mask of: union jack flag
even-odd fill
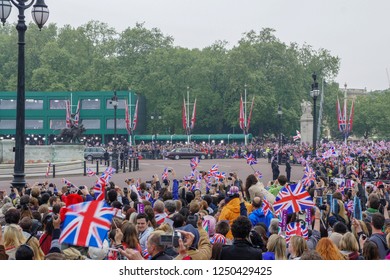
[[[298,135],[294,136],[293,137],[293,141],[297,141],[297,140],[301,139],[301,135],[299,131],[297,130],[296,129],[296,134]]]
[[[286,228],[286,243],[288,244],[292,236],[301,236],[305,239],[308,240],[308,229],[305,223],[297,222],[292,222],[294,223],[289,223]]]
[[[306,167],[304,171],[304,175],[302,179],[302,184],[306,186],[310,186],[312,182],[314,182],[316,178],[316,175],[313,169],[308,165],[306,165]]]
[[[220,171],[214,173],[214,177],[217,179],[224,179],[226,177],[226,173],[224,172],[218,172]]]
[[[59,241],[63,243],[86,247],[90,246],[95,247],[101,247],[109,229],[110,229],[112,219],[115,213],[114,209],[111,207],[107,207],[103,201],[90,201],[69,206],[66,213]]]
[[[162,178],[161,176],[162,180],[168,180],[168,168],[164,168],[164,170],[162,174]]]
[[[353,200],[349,200],[349,201],[345,203],[345,207],[349,213],[354,213],[354,202]]]
[[[196,169],[200,162],[200,161],[199,157],[195,157],[191,159],[190,162],[191,169],[194,170]]]
[[[66,185],[69,187],[75,187],[75,185],[69,181],[64,178],[62,178],[61,181]]]
[[[352,163],[353,162],[353,158],[348,156],[349,157],[345,157],[343,161],[344,165],[347,164],[347,165]]]
[[[247,163],[247,164],[252,165],[257,164],[257,161],[252,154],[249,154],[249,156],[245,155],[244,158],[246,159]]]
[[[215,176],[215,173],[218,172],[218,164],[214,164],[211,168],[208,173],[208,177],[212,177]]]
[[[259,171],[255,171],[254,175],[256,175],[254,176],[260,179],[263,177],[262,173]]]
[[[148,260],[152,257],[151,256],[148,252],[147,248],[145,248],[142,252],[142,257],[147,260]]]
[[[265,216],[267,216],[270,210],[271,210],[271,206],[269,202],[264,198],[263,200],[262,207],[263,211]]]
[[[87,167],[86,170],[88,176],[90,177],[96,175],[96,172],[95,172],[90,168]]]
[[[276,214],[278,214],[281,210],[286,209],[288,213],[293,213],[304,210],[310,208],[314,206],[313,200],[300,180],[297,184],[284,186],[284,188],[280,190],[273,205]]]

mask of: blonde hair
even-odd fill
[[[41,248],[40,247],[39,241],[36,237],[32,237],[28,242],[27,244],[30,246],[34,253],[34,260],[44,260],[45,255]]]
[[[357,241],[353,233],[349,232],[346,232],[342,237],[339,243],[339,246],[340,250],[355,252],[356,252],[359,250],[359,246]]]
[[[3,238],[4,240],[4,244],[5,248],[15,246],[13,247],[17,248],[24,243],[25,243],[26,239],[22,232],[22,230],[20,226],[15,224],[11,224],[7,226],[6,225],[4,232]]]
[[[285,239],[282,237],[276,234],[272,234],[269,238],[266,246],[268,251],[273,252],[274,252],[275,256],[275,260],[287,260],[286,243]]]
[[[347,215],[347,213],[345,209],[344,203],[340,200],[337,200],[338,205],[339,207],[339,211],[338,215],[342,217],[344,220],[346,225],[350,224],[349,223],[349,219]]]
[[[366,224],[361,220],[357,220],[357,221],[360,225],[363,232],[366,236],[369,236],[369,232]],[[351,230],[354,235],[354,236],[358,241],[358,236],[354,226],[353,227],[352,225]]]
[[[308,248],[306,240],[301,236],[300,236],[294,235],[296,236],[292,236],[289,243],[289,246],[293,246],[292,247],[294,253],[294,257],[300,257],[303,253],[304,251],[308,250]]]

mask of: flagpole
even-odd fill
[[[244,141],[246,147],[247,145],[247,130],[246,132],[247,124],[247,107],[246,109],[247,103],[247,86],[245,83],[244,88],[244,96],[245,94],[244,99]]]
[[[345,121],[344,136],[344,143],[346,146],[347,142],[348,133],[347,116],[347,85],[345,82],[344,99],[344,107],[343,111],[344,116],[343,120]]]
[[[189,116],[190,111],[189,108],[190,104],[189,93],[189,86],[187,86],[187,112],[186,117],[187,133],[187,142],[189,147],[190,143],[190,136],[191,130],[190,132],[191,127],[190,129]]]
[[[131,116],[132,112],[131,111],[132,105],[132,101],[130,89],[129,87],[129,106],[128,104],[129,116],[130,132],[128,139],[129,143],[130,141],[130,146],[132,146],[132,123]]]

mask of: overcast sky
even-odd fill
[[[366,88],[372,90],[389,88],[389,81],[386,70],[390,71],[390,0],[227,0],[83,0],[45,0],[50,10],[49,23],[56,23],[58,27],[69,24],[76,27],[84,24],[90,20],[96,20],[106,23],[120,32],[129,27],[134,27],[136,22],[144,22],[147,28],[157,27],[165,34],[173,37],[176,45],[189,48],[202,48],[210,45],[217,40],[228,41],[230,47],[236,45],[242,34],[251,30],[259,31],[266,26],[276,30],[276,36],[285,43],[296,42],[300,45],[307,43],[316,49],[325,48],[333,55],[341,58],[340,74],[334,79],[342,85],[347,82],[348,88]],[[16,21],[15,8],[10,21]]]

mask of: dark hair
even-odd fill
[[[281,186],[284,186],[287,182],[287,177],[284,175],[279,175],[277,179]]]
[[[118,201],[116,200],[112,202],[111,205],[113,208],[120,209],[122,208],[122,204]]]
[[[204,195],[203,200],[205,200],[209,206],[210,206],[210,205],[212,202],[212,197],[209,195]]]
[[[50,198],[50,194],[49,194],[45,192],[45,194],[44,192],[41,196],[40,202],[41,206],[43,204],[47,204]]]
[[[190,213],[188,208],[186,207],[182,207],[179,212],[179,214],[181,214],[186,220],[187,218]]]
[[[132,191],[131,191],[130,195],[130,199],[133,201],[137,201],[138,200],[138,196],[136,192]]]
[[[149,220],[150,221],[153,228],[156,228],[158,226],[156,221],[155,218],[154,212],[153,208],[149,205],[146,205],[144,209],[145,214],[148,216]]]
[[[165,191],[163,195],[161,196],[163,200],[164,201],[173,199],[173,197],[172,192],[168,191]]]
[[[149,218],[147,214],[143,213],[139,213],[136,218],[136,220],[143,219],[143,218],[147,221],[145,222],[149,222]]]
[[[15,259],[18,260],[33,260],[34,256],[34,252],[32,248],[28,245],[26,244],[22,244],[16,251],[15,255]]]
[[[191,202],[195,197],[195,195],[191,192],[186,192],[185,197],[185,201],[186,199],[187,204],[191,203]]]
[[[249,192],[249,188],[253,185],[255,185],[258,181],[258,179],[254,176],[256,175],[250,174],[246,179],[245,187],[245,191],[246,195],[248,198],[250,197]]]
[[[232,233],[234,238],[239,238],[244,239],[248,237],[251,231],[252,225],[250,219],[245,216],[240,216],[235,220],[234,220],[232,225],[231,228]]]
[[[17,209],[11,208],[9,209],[8,209],[4,216],[5,222],[8,224],[18,224],[20,219],[20,211]]]
[[[385,219],[383,215],[379,213],[374,213],[373,215],[372,213],[372,218],[371,222],[373,227],[380,230],[382,229],[385,223]]]
[[[345,234],[348,230],[347,226],[343,222],[340,221],[336,222],[333,226],[333,231],[341,234]]]
[[[111,203],[117,200],[117,193],[115,189],[110,189],[107,194],[107,196],[109,203]]]
[[[181,214],[179,213],[175,213],[177,214],[174,214],[172,218],[173,222],[173,228],[178,228],[184,226],[185,221],[185,217]]]
[[[368,240],[364,243],[362,254],[365,260],[379,260],[380,258],[378,246],[372,241]]]

